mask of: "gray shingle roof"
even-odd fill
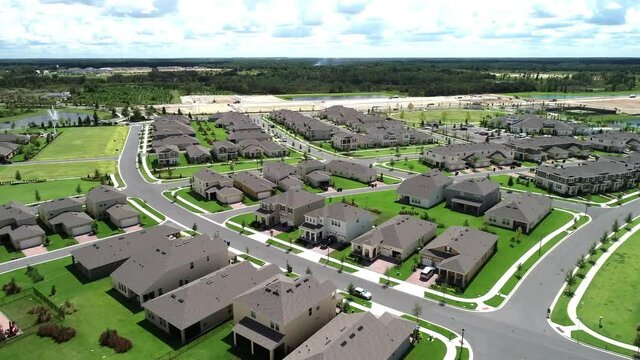
[[[453,180],[438,170],[435,169],[428,172],[414,176],[403,181],[397,189],[397,193],[404,196],[421,197],[425,197],[429,194],[435,191],[440,191],[445,187],[452,184]]]
[[[308,339],[287,356],[285,360],[331,360],[338,359],[365,360],[399,358],[393,353],[400,348],[410,335],[415,326],[412,322],[385,312],[379,319],[369,312],[362,312],[349,314],[345,313],[340,314]]]
[[[324,201],[324,198],[316,194],[314,194],[304,190],[291,190],[270,197],[261,201],[261,203],[271,203],[283,205],[294,209],[310,204],[319,200]]]
[[[493,234],[470,228],[461,226],[452,226],[424,247],[420,252],[421,255],[427,255],[443,259],[437,267],[460,273],[465,274],[469,271],[481,260],[481,256],[497,243],[498,237]],[[450,246],[452,251],[448,252],[445,251],[445,246]]]
[[[95,221],[90,216],[83,212],[65,212],[49,220],[49,223],[53,225],[61,224],[66,227],[70,228],[92,224]]]
[[[423,220],[413,216],[407,215],[397,215],[375,228],[363,234],[352,241],[353,244],[364,244],[372,246],[378,246],[383,243],[396,248],[406,249],[414,243],[418,239],[435,230],[438,226],[431,222]]]
[[[614,174],[623,174],[632,170],[633,166],[624,162],[624,160],[617,161],[619,160],[605,158],[601,158],[597,161],[589,161],[581,163],[581,165],[575,166],[554,167],[545,165],[540,166],[535,170],[556,175],[563,178],[573,178],[590,177],[599,175]]]
[[[55,211],[61,209],[72,208],[82,204],[82,201],[74,198],[60,198],[43,203],[39,205],[39,209],[41,209],[46,212]]]
[[[0,207],[0,222],[9,221],[13,222],[17,222],[23,220],[31,219],[35,218],[33,211],[27,207],[21,204],[14,202],[10,202],[1,206]]]
[[[486,195],[494,191],[499,190],[500,184],[490,180],[486,178],[473,178],[459,182],[447,187],[448,190],[452,190],[468,194],[479,195],[481,196]]]
[[[277,266],[272,264],[257,270],[250,262],[246,261],[223,268],[200,278],[150,301],[145,303],[144,307],[179,329],[184,329],[223,309],[231,304],[234,298],[277,274],[281,272]]]
[[[377,217],[374,214],[366,210],[347,204],[340,202],[336,202],[325,206],[322,208],[314,210],[306,214],[306,216],[315,217],[320,217],[333,219],[346,222],[354,222],[361,219],[365,220],[372,221]]]
[[[117,219],[124,219],[139,215],[139,213],[127,204],[115,204],[105,211],[108,215]]]
[[[549,197],[528,193],[514,193],[487,211],[486,215],[491,216],[495,216],[499,218],[507,218],[527,223],[540,219],[546,215],[550,209],[552,201]]]
[[[111,186],[104,185],[100,185],[91,189],[87,194],[85,198],[89,201],[98,202],[104,201],[121,199],[122,200],[126,200],[126,195],[120,191]]]
[[[222,174],[208,168],[204,168],[199,171],[193,175],[193,178],[197,179],[201,181],[209,183],[223,181],[227,181],[231,179],[229,176]]]
[[[329,296],[336,291],[336,287],[329,281],[321,282],[311,275],[308,275],[295,279],[279,274],[239,296],[234,300],[234,304],[239,303],[250,309],[262,314],[272,320],[284,325],[307,311],[309,307],[315,306],[320,301]]]
[[[201,145],[190,145],[185,148],[188,157],[192,158],[196,158],[202,156],[210,156],[210,153],[208,149]]]
[[[231,178],[241,183],[245,186],[251,189],[256,192],[260,192],[269,191],[275,189],[276,185],[269,181],[248,171],[240,172],[231,175]]]

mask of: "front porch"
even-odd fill
[[[238,322],[233,328],[233,337],[234,347],[243,342],[249,341],[252,356],[256,356],[261,352],[267,352],[270,360],[274,360],[277,356],[279,357],[285,354],[285,344],[284,346],[285,335],[262,324],[252,319],[245,317]]]
[[[459,212],[476,216],[480,216],[481,215],[480,211],[482,203],[477,202],[469,200],[458,198],[452,198],[450,201],[451,210]]]

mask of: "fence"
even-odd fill
[[[21,293],[6,296],[0,300],[0,306],[26,298],[33,296],[39,301],[48,306],[53,312],[50,323],[58,323],[65,319],[64,311],[34,287],[22,289]],[[16,336],[0,341],[0,348],[18,341],[36,333],[41,324],[33,324],[26,327],[20,327],[20,334]],[[24,311],[29,310],[25,308]]]
[[[170,351],[156,358],[156,360],[169,360],[174,359],[180,356],[195,347],[199,345],[214,335],[229,329],[229,324],[231,322],[225,322],[221,324],[215,328],[199,336],[187,344],[178,349]]]

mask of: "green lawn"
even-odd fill
[[[104,220],[96,220],[97,225],[97,229],[96,234],[97,238],[103,238],[123,233],[125,232],[122,230],[117,228],[117,227],[107,220],[103,221]]]
[[[338,189],[340,188],[344,190],[362,188],[368,187],[369,185],[361,182],[341,177],[333,175],[331,175],[331,179],[330,181],[334,189]]]
[[[250,350],[245,348],[237,348],[233,346],[233,321],[229,321],[219,326],[206,334],[204,340],[195,343],[197,344],[176,357],[177,359],[194,360],[208,360],[212,359],[231,360],[247,359],[251,358]]]
[[[628,344],[632,344],[636,335],[636,327],[640,322],[640,270],[640,232],[632,236],[612,254],[591,282],[578,307],[578,316],[588,327],[608,337]],[[599,316],[604,316],[602,329],[598,327]]]
[[[166,219],[166,217],[161,213],[150,206],[143,200],[138,198],[132,198],[128,201],[135,203],[143,208],[149,212],[162,221]],[[141,212],[140,213],[141,217],[143,216],[148,218],[149,217]],[[147,227],[144,225],[146,221],[142,221],[143,225],[143,227]],[[149,221],[153,221],[153,220],[149,218]]]
[[[29,203],[36,202],[35,192],[38,191],[42,201],[75,195],[79,195],[76,191],[79,184],[81,189],[81,194],[84,194],[94,187],[100,184],[99,182],[87,181],[76,179],[72,180],[62,180],[34,183],[11,185],[6,185],[0,186],[0,203],[5,203],[9,201],[14,201],[22,203]]]
[[[43,281],[35,285],[43,294],[49,294],[52,284],[56,286],[56,294],[48,298],[56,304],[61,304],[68,299],[79,310],[62,321],[64,325],[74,327],[77,332],[75,337],[67,343],[57,344],[47,338],[41,338],[36,335],[29,336],[2,348],[2,355],[14,359],[50,359],[52,354],[64,359],[104,358],[116,355],[112,349],[99,346],[98,337],[106,328],[117,329],[118,333],[132,341],[133,347],[128,353],[117,355],[118,359],[153,359],[171,350],[174,343],[168,343],[157,336],[157,332],[149,331],[153,328],[144,321],[144,311],[130,310],[120,298],[113,295],[111,279],[107,277],[97,281],[87,282],[70,271],[72,262],[69,257],[35,266],[44,277]],[[0,283],[4,284],[14,277],[21,287],[26,288],[33,286],[24,269],[20,269],[0,276]],[[4,293],[0,293],[0,297],[4,297]]]
[[[224,173],[234,171],[251,170],[260,169],[261,167],[257,161],[246,161],[230,164],[226,163],[222,164],[205,165],[171,168],[172,176],[168,176],[168,172],[164,171],[160,173],[153,173],[158,178],[164,179],[173,178],[183,178],[190,177],[205,167],[218,172]],[[285,163],[294,165],[301,161],[301,157],[289,158],[285,159]],[[278,159],[266,159],[263,161],[280,161],[279,157]]]
[[[486,263],[484,267],[460,296],[469,297],[474,297],[482,295],[487,292],[509,267],[531,247],[537,245],[539,240],[554,230],[563,225],[572,219],[572,215],[554,209],[534,230],[531,234],[521,236],[521,244],[509,242],[511,238],[516,235],[513,231],[489,225],[490,230],[499,236],[498,249],[494,256]],[[420,216],[426,211],[432,220],[444,226],[438,229],[439,234],[450,226],[463,224],[467,220],[470,227],[479,228],[485,226],[483,218],[451,211],[445,208],[443,203],[428,210],[395,202],[397,196],[394,190],[345,197],[348,202],[353,199],[360,208],[377,209],[382,213],[374,223],[378,225],[396,215],[402,210],[410,210],[417,211]]]
[[[496,182],[500,183],[501,186],[508,189],[508,188],[546,195],[551,195],[546,189],[538,188],[533,182],[524,180],[519,184],[516,178],[513,179],[513,184],[510,188],[508,185],[508,182],[510,175],[494,175],[489,178]],[[602,196],[598,194],[588,194],[583,197],[587,200],[596,203],[605,203],[611,201],[611,198],[607,198]],[[567,201],[568,200],[576,201],[573,197],[567,197]],[[552,194],[554,195],[560,197],[565,197],[559,194]]]
[[[425,334],[421,334],[422,340],[412,347],[410,349],[401,359],[405,360],[409,360],[444,359],[447,352],[446,345],[441,341],[437,339],[434,339],[430,342]]]
[[[20,172],[21,178],[23,180],[64,179],[85,177],[94,174],[96,169],[102,174],[117,173],[117,162],[108,160],[106,161],[73,162],[60,164],[53,163],[51,164],[15,165],[0,166],[0,181],[15,181],[16,170]]]
[[[610,351],[622,354],[630,358],[636,354],[636,352],[613,345],[594,337],[586,332],[582,330],[576,330],[571,332],[571,337],[579,342],[587,344]]]
[[[201,145],[208,147],[213,141],[223,141],[227,139],[227,132],[222,128],[216,127],[214,123],[205,121],[194,121],[190,124],[196,132],[196,138],[200,141]],[[202,131],[200,131],[200,123],[202,126]]]
[[[426,146],[405,146],[400,148],[391,147],[375,149],[369,149],[357,150],[349,153],[350,156],[357,157],[371,157],[393,155],[398,154],[402,155],[411,154],[421,154]]]
[[[68,237],[68,236],[55,233],[47,234],[47,238],[49,242],[46,247],[48,251],[51,251],[62,248],[78,244],[78,242],[73,238]]]
[[[24,257],[24,254],[20,251],[15,250],[12,245],[8,242],[2,242],[4,243],[0,243],[0,263]]]
[[[246,214],[238,215],[229,219],[229,221],[237,223],[238,225],[242,225],[244,221],[244,223],[245,227],[249,228],[251,223],[256,219],[256,215],[252,212]]]
[[[0,123],[9,122],[10,122],[27,118],[35,116],[43,115],[47,113],[47,109],[40,109],[36,110],[22,113],[17,115],[2,117],[0,119]]]
[[[464,123],[468,115],[470,123],[478,123],[485,116],[497,117],[505,115],[505,112],[489,110],[448,109],[445,110],[436,110],[414,111],[413,112],[405,111],[403,118],[401,113],[397,113],[391,114],[391,117],[397,119],[405,121],[409,123],[419,124],[424,119],[425,122],[440,121],[441,119],[443,123]]]
[[[123,146],[129,130],[129,127],[117,126],[105,126],[101,127],[90,127],[68,128],[59,129],[60,133],[53,142],[44,148],[33,160],[66,159],[86,158],[108,156],[115,156],[119,154]]]
[[[430,171],[431,167],[425,164],[417,159],[411,159],[409,160],[405,160],[395,161],[392,166],[389,162],[387,166],[394,168],[403,170],[414,171],[420,173],[424,173]]]
[[[189,188],[185,188],[176,192],[175,194],[180,197],[184,199],[190,203],[206,210],[212,213],[231,209],[231,207],[227,205],[211,200],[207,200],[203,198],[198,194]]]

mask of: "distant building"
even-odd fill
[[[325,170],[329,172],[333,175],[361,182],[367,184],[371,183],[377,180],[377,174],[375,169],[356,163],[343,160],[330,160],[325,166]]]
[[[275,194],[277,185],[259,176],[247,171],[243,172],[239,172],[231,175],[231,177],[234,181],[234,186],[244,192],[246,195],[255,200],[265,199]]]
[[[153,149],[157,155],[157,162],[159,167],[175,165],[179,164],[179,159],[180,153],[178,147],[174,145],[164,145]]]
[[[573,134],[573,128],[567,123],[562,121],[542,118],[530,115],[522,117],[522,120],[510,126],[509,128],[512,133],[525,133],[531,135],[544,135],[565,136],[569,136]]]
[[[514,158],[514,151],[504,145],[491,143],[471,143],[469,144],[458,144],[429,148],[425,150],[423,159],[431,166],[452,171],[463,169],[466,167],[478,168],[490,166],[492,164],[499,166],[512,165]]]

